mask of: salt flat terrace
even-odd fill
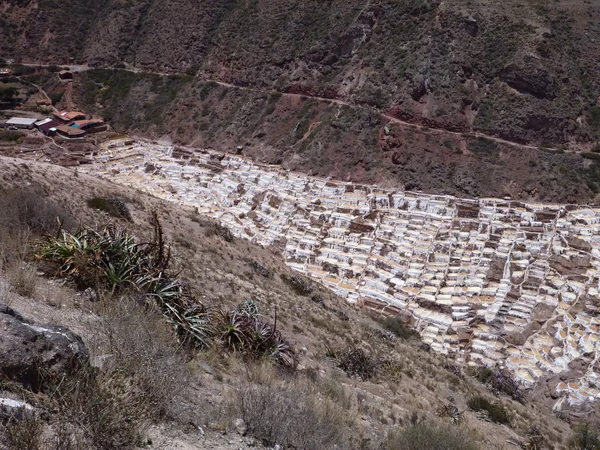
[[[220,221],[234,233],[256,243],[280,247],[288,266],[325,284],[348,301],[387,315],[407,315],[430,348],[468,364],[500,365],[511,370],[519,382],[529,387],[540,377],[567,371],[569,363],[578,358],[588,366],[583,376],[560,383],[556,388],[563,402],[578,403],[599,398],[599,330],[600,209],[574,205],[530,204],[499,199],[462,200],[454,197],[395,191],[310,177],[273,166],[258,165],[242,157],[123,139],[104,143],[92,166],[79,169],[178,203],[195,206],[199,212]]]

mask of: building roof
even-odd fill
[[[75,111],[61,111],[55,115],[60,118],[67,121],[71,121],[76,119],[81,116],[85,117],[85,115],[83,112]]]
[[[82,128],[88,126],[100,126],[104,124],[103,120],[97,119],[92,119],[90,120],[82,120],[74,121],[70,126],[74,128]]]
[[[45,118],[35,123],[36,126],[39,127],[53,120],[54,119],[49,118]]]
[[[56,120],[52,119],[45,119],[43,124],[36,123],[36,125],[41,131],[46,132],[56,127],[61,124]]]
[[[64,124],[57,127],[56,127],[58,132],[62,134],[66,135],[70,137],[80,137],[85,136],[86,132],[85,130],[82,130],[78,128],[74,128],[67,124]]]
[[[31,126],[35,124],[38,119],[34,118],[30,118],[12,117],[12,118],[8,120],[5,124],[9,126],[12,125],[18,125]]]

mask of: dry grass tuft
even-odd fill
[[[19,295],[30,298],[34,297],[36,292],[37,280],[36,268],[24,262],[23,263],[12,265],[7,272],[7,278],[12,290]]]
[[[82,367],[77,373],[59,380],[53,380],[54,384],[46,386],[46,392],[54,401],[57,406],[54,418],[57,424],[71,431],[71,435],[75,438],[71,445],[75,448],[82,448],[98,450],[118,450],[131,448],[139,443],[141,427],[147,414],[147,409],[142,398],[132,387],[130,379],[123,373],[115,373],[108,377],[98,376],[92,367]]]
[[[0,219],[0,228],[12,233],[27,229],[36,235],[54,234],[61,226],[68,230],[75,230],[78,225],[74,217],[64,208],[54,201],[46,197],[41,188],[33,187],[14,189],[0,194],[0,209],[3,213]]]

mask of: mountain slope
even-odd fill
[[[564,143],[594,141],[598,136],[598,112],[594,107],[600,92],[597,59],[600,54],[600,8],[582,0],[562,0],[549,4],[538,0],[495,2],[480,0],[465,3],[458,0],[301,1],[259,0],[209,2],[136,0],[132,2],[113,0],[89,3],[82,1],[12,1],[0,6],[4,18],[1,24],[2,56],[57,62],[73,58],[101,65],[130,64],[155,70],[185,71],[241,85],[345,99],[354,103],[371,105],[418,123],[425,119],[437,127],[462,131],[479,130],[518,141]]]

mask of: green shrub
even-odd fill
[[[16,131],[10,131],[0,130],[0,141],[2,141],[19,144],[23,142],[24,136],[24,134],[20,132]]]
[[[93,197],[86,202],[89,207],[103,211],[116,218],[124,219],[128,221],[132,221],[132,217],[129,210],[124,202],[120,198],[114,197],[107,198],[101,197]]]
[[[573,437],[569,441],[568,445],[570,450],[600,450],[600,439],[597,432],[586,422],[582,422],[575,428]]]
[[[142,297],[142,302],[158,306],[183,343],[202,348],[215,342],[228,351],[239,353],[252,359],[269,359],[284,367],[295,369],[297,362],[296,356],[290,344],[284,340],[275,323],[271,324],[263,320],[253,302],[247,301],[233,311],[221,310],[211,311],[193,299],[188,290],[178,278],[169,272],[170,250],[165,244],[160,224],[154,213],[154,238],[151,242],[140,243],[123,228],[108,226],[101,230],[85,229],[73,234],[64,231],[60,237],[49,237],[38,247],[37,256],[55,265],[55,272],[59,277],[72,279],[80,290],[92,288],[98,291],[107,291],[113,294],[133,292]]]
[[[497,160],[499,157],[499,150],[498,143],[491,139],[480,137],[473,139],[469,139],[467,146],[470,151],[475,154],[492,160]]]
[[[350,348],[348,349],[336,352],[331,349],[328,350],[328,356],[336,360],[337,365],[349,376],[358,378],[364,381],[368,380],[375,376],[379,367],[379,362],[372,356],[361,349],[357,348]]]
[[[383,450],[479,450],[479,447],[463,429],[455,426],[423,423],[419,423],[408,427],[398,432],[392,432],[382,446]]]
[[[98,231],[93,229],[83,229],[73,234],[63,231],[62,236],[56,237],[49,237],[37,248],[37,257],[54,265],[57,276],[73,280],[79,289],[83,290],[88,288],[115,293],[130,291],[137,292],[145,298],[147,302],[155,304],[160,308],[183,342],[203,347],[206,343],[207,336],[203,327],[206,320],[207,312],[203,306],[192,300],[181,281],[169,273],[170,248],[165,244],[161,226],[155,213],[153,217],[154,236],[151,242],[140,243],[123,228],[108,226]]]
[[[402,339],[406,340],[419,337],[419,333],[409,327],[397,317],[386,317],[381,323],[384,329],[393,333],[398,337]]]
[[[490,419],[496,423],[507,424],[509,423],[509,418],[508,413],[504,407],[500,403],[496,402],[492,403],[486,398],[482,396],[474,396],[468,400],[468,405],[472,410],[477,411],[486,411]]]
[[[295,369],[297,365],[297,358],[290,344],[284,340],[275,323],[271,324],[263,320],[252,300],[244,302],[234,310],[218,310],[210,314],[210,321],[209,325],[212,338],[227,350],[238,353],[252,360],[266,359],[271,360],[284,367]]]
[[[60,92],[55,92],[50,94],[50,98],[53,106],[54,105],[59,104],[62,99],[64,95],[64,91],[58,91]]]
[[[594,106],[588,110],[587,116],[587,120],[589,125],[594,128],[599,128],[600,126],[600,107]]]
[[[600,155],[599,153],[587,152],[585,153],[581,153],[581,156],[586,159],[588,159],[596,161],[600,161]]]

